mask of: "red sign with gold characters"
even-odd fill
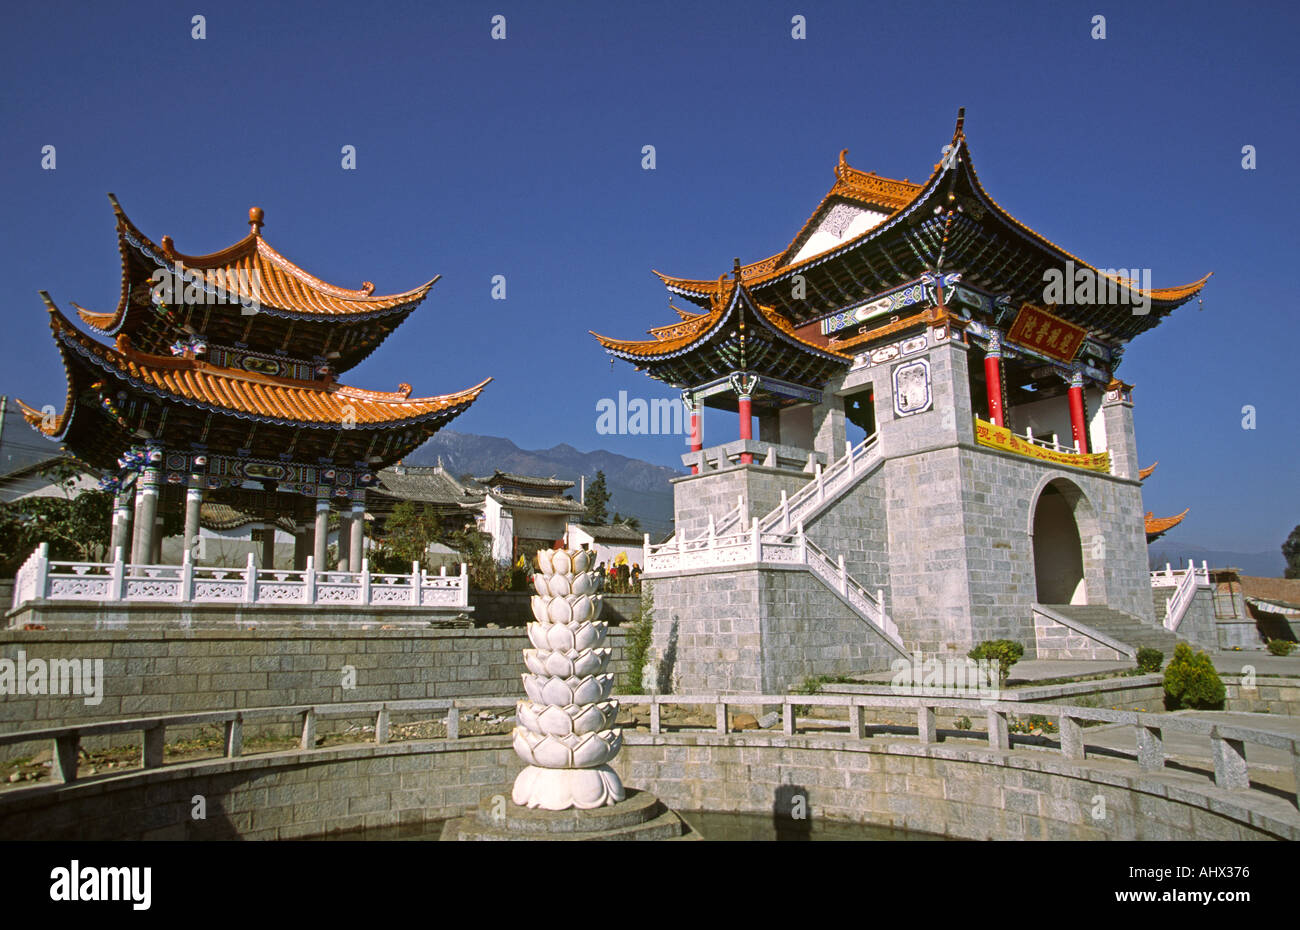
[[[1045,309],[1026,303],[1021,308],[1006,337],[1009,341],[1064,362],[1072,361],[1080,349],[1087,334],[1085,330],[1048,313]]]

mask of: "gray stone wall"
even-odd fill
[[[877,589],[885,591],[887,611],[890,603],[890,581],[889,536],[885,498],[886,488],[883,473],[879,472],[863,479],[838,501],[811,520],[804,528],[809,538],[833,557],[844,555],[847,572],[874,595]]]
[[[678,538],[696,539],[707,532],[709,516],[713,516],[716,522],[736,507],[738,497],[743,497],[748,517],[744,522],[747,527],[752,517],[762,517],[779,505],[782,490],[791,495],[812,477],[805,472],[784,468],[771,468],[759,465],[735,465],[726,469],[673,479],[675,516],[675,528]]]
[[[776,693],[798,685],[807,677],[886,669],[898,653],[810,572],[788,568],[746,566],[667,575],[654,579],[655,613],[652,649],[658,668],[658,690],[676,693]]]
[[[1219,623],[1215,616],[1213,591],[1212,587],[1198,587],[1177,631],[1178,636],[1203,649],[1212,651],[1226,647],[1221,643]],[[1154,617],[1157,624],[1163,624],[1167,611],[1166,600],[1173,597],[1176,591],[1175,587],[1156,587],[1151,588]]]
[[[103,699],[98,705],[87,705],[80,696],[0,695],[0,728],[6,732],[131,717],[241,708],[336,702],[523,695],[520,676],[524,673],[522,650],[531,646],[523,629],[506,630],[388,631],[331,635],[297,631],[195,632],[164,631],[0,632],[0,657],[15,659],[21,649],[28,659],[103,659]],[[611,668],[620,678],[626,670],[623,658],[624,631],[614,629],[606,642],[613,648]],[[343,688],[343,666],[355,668],[355,688]]]
[[[1118,650],[1083,634],[1074,629],[1035,612],[1033,616],[1035,638],[1034,643],[1037,659],[1121,661],[1130,658]]]

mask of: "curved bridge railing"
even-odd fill
[[[863,710],[889,710],[915,713],[917,738],[923,745],[938,741],[936,713],[939,709],[982,714],[987,722],[986,743],[993,750],[1036,752],[1049,751],[1012,743],[1007,718],[1032,714],[1059,721],[1059,754],[1080,762],[1087,757],[1084,722],[1119,724],[1133,728],[1138,766],[1145,772],[1159,772],[1166,764],[1163,733],[1176,731],[1202,737],[1209,743],[1214,764],[1214,784],[1228,790],[1253,790],[1247,767],[1247,744],[1289,752],[1298,792],[1292,800],[1300,807],[1300,738],[1269,731],[1175,715],[1061,705],[980,700],[940,696],[667,694],[616,696],[625,705],[650,706],[650,735],[664,733],[661,710],[664,705],[714,706],[715,726],[693,732],[728,733],[730,706],[780,705],[783,737],[801,733],[800,708],[848,708],[847,740],[861,740],[867,736]],[[325,718],[373,721],[376,744],[389,743],[391,716],[445,711],[447,739],[459,739],[461,710],[514,707],[518,699],[509,696],[300,705],[180,714],[0,734],[0,745],[45,741],[52,742],[54,780],[69,783],[76,781],[81,739],[136,731],[142,734],[142,768],[151,769],[163,767],[167,728],[219,725],[224,727],[224,756],[232,759],[242,755],[244,724],[296,722],[301,727],[300,751],[315,747],[317,722]],[[744,730],[747,738],[763,738],[769,730]],[[825,723],[817,723],[817,735],[829,735]]]

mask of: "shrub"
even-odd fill
[[[971,729],[973,725],[971,720],[968,716],[964,716],[955,721],[954,726],[959,730],[966,731]]]
[[[1143,647],[1138,649],[1136,656],[1137,667],[1139,671],[1150,673],[1158,672],[1163,665],[1164,655],[1160,650],[1150,647]]]
[[[1174,655],[1165,670],[1164,679],[1165,703],[1167,709],[1172,710],[1181,708],[1204,709],[1222,709],[1226,694],[1224,686],[1206,653],[1200,651],[1194,652],[1186,643],[1179,643],[1175,649]]]
[[[1295,649],[1296,643],[1291,641],[1276,639],[1270,639],[1267,644],[1268,651],[1273,655],[1278,656],[1287,656]]]
[[[975,660],[986,660],[996,663],[999,679],[999,687],[1005,687],[1011,667],[1023,657],[1024,651],[1023,645],[1017,642],[1009,640],[992,640],[981,642],[968,653],[968,657]]]
[[[635,622],[628,626],[628,633],[625,643],[625,655],[628,666],[625,691],[629,694],[644,694],[643,672],[651,648],[653,628],[651,618],[648,613],[643,612],[642,616]]]

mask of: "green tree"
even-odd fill
[[[640,530],[641,526],[638,518],[634,516],[625,516],[616,511],[611,521],[611,525],[624,525],[633,530]]]
[[[610,496],[608,491],[604,472],[598,470],[594,479],[587,487],[585,493],[586,510],[584,514],[584,522],[594,525],[605,525],[608,518],[608,507]]]
[[[1286,561],[1285,578],[1300,578],[1300,524],[1293,529],[1281,548]]]
[[[406,564],[423,559],[430,543],[436,540],[440,530],[438,517],[425,505],[418,505],[411,501],[402,501],[396,505],[385,522],[385,546]]]
[[[105,491],[86,489],[74,495],[65,497],[32,497],[0,505],[0,571],[11,576],[41,542],[48,543],[50,557],[57,560],[101,561],[108,557],[107,550],[111,540],[112,495]]]

